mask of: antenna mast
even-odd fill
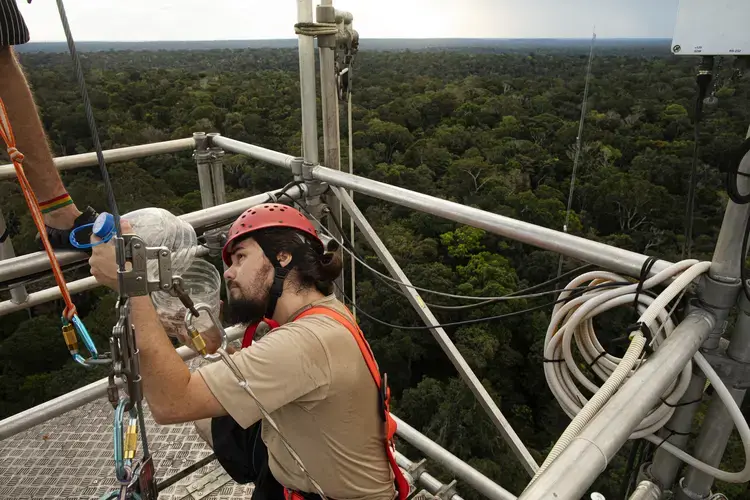
[[[590,48],[585,80],[584,94],[582,102],[578,133],[576,140],[576,147],[573,167],[570,184],[565,220],[563,227],[563,231],[567,233],[572,204],[575,185],[576,174],[579,162],[581,149],[581,145],[588,95],[596,35],[594,26]],[[557,277],[560,278],[564,256],[561,254],[559,259]]]

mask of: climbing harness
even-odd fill
[[[75,361],[84,366],[88,366],[88,361],[79,353],[78,344],[79,337],[90,354],[92,360],[107,361],[100,359],[95,346],[85,326],[78,316],[59,263],[47,235],[43,215],[40,209],[38,200],[27,178],[22,165],[25,156],[17,148],[13,131],[4,102],[0,98],[0,135],[6,144],[7,150],[14,167],[23,194],[48,256],[53,274],[65,303],[65,308],[62,314],[62,334],[71,355]]]
[[[353,317],[346,318],[338,312],[324,306],[314,306],[295,317],[293,321],[315,314],[327,315],[347,328],[355,339],[378,390],[379,401],[384,421],[384,441],[387,458],[394,475],[394,480],[398,495],[398,500],[405,500],[410,491],[410,486],[396,462],[394,440],[397,424],[390,414],[390,392],[387,382],[387,375],[381,374],[369,345]],[[254,394],[245,378],[226,350],[228,343],[226,332],[207,304],[197,304],[195,309],[207,311],[214,327],[218,330],[221,340],[221,346],[212,354],[207,353],[205,341],[193,325],[193,315],[189,310],[186,314],[185,323],[195,348],[204,359],[211,361],[220,359],[226,364],[237,380],[238,385],[254,400],[266,421],[279,435],[285,447],[322,499],[327,500],[318,483],[313,479],[303,464],[301,459],[293,449],[272,418]],[[299,493],[285,488],[285,496],[287,500],[299,500],[303,498]]]

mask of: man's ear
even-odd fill
[[[292,257],[291,253],[284,251],[280,251],[277,256],[277,259],[279,263],[282,267],[286,267],[291,261]]]

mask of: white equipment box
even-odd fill
[[[750,0],[679,0],[677,19],[672,42],[672,53],[678,55],[750,55]]]

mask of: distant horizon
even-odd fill
[[[183,42],[196,43],[207,42],[212,43],[229,41],[234,42],[257,42],[298,40],[297,36],[291,37],[265,38],[236,38],[214,39],[156,39],[134,40],[76,40],[76,43],[157,43]],[[479,37],[364,37],[360,36],[360,40],[585,40],[590,41],[592,37]],[[596,35],[596,40],[667,40],[671,41],[671,37],[643,37],[639,36],[625,37],[609,37]],[[31,40],[27,45],[38,43],[68,43],[63,39],[59,40]]]

